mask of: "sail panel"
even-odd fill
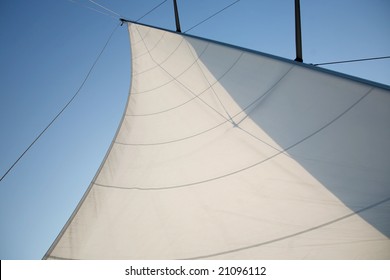
[[[79,206],[45,257],[56,259],[335,259],[390,259],[390,202],[389,149],[390,93],[388,89],[243,49],[138,24],[128,23],[132,52],[132,82],[124,118],[109,153]]]

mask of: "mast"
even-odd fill
[[[181,32],[180,23],[178,11],[177,2],[176,0],[173,0],[174,4],[175,19],[176,25],[176,30],[177,32]]]
[[[295,0],[295,31],[296,51],[296,57],[295,61],[302,62],[303,62],[302,51],[302,46],[301,31],[301,27],[300,8],[300,2],[299,0]]]

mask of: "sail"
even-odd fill
[[[46,255],[46,259],[390,259],[390,131],[390,91],[388,87],[352,78],[292,61],[216,42],[135,23],[128,23],[132,57],[132,79],[128,102],[121,124],[103,163],[74,213]]]

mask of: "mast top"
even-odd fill
[[[175,21],[176,23],[176,31],[181,33],[181,29],[180,24],[179,15],[178,11],[177,2],[176,0],[173,0],[174,4]]]

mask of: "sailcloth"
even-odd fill
[[[390,91],[388,87],[344,76],[339,74],[268,55],[199,38],[135,23],[128,23],[132,56],[132,79],[128,102],[121,124],[104,161],[76,210],[45,256],[49,259],[390,259]]]

